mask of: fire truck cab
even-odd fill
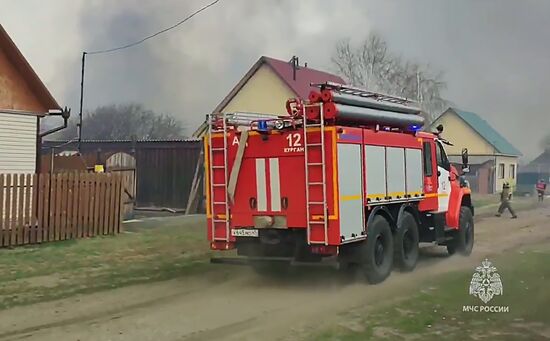
[[[427,242],[445,246],[450,254],[470,255],[473,247],[474,237],[473,207],[468,183],[447,158],[444,145],[450,143],[441,138],[442,126],[435,132],[422,132],[423,119],[418,108],[409,100],[332,83],[324,83],[304,101],[293,99],[287,102],[288,115],[278,116],[249,113],[209,114],[209,132],[204,138],[208,234],[212,250],[235,250],[259,271],[271,268],[273,262],[285,267],[297,262],[320,262],[326,259],[337,260],[342,269],[359,269],[371,283],[380,283],[389,276],[394,266],[403,271],[413,271],[418,261],[420,243]],[[467,171],[468,155],[463,151],[463,171]]]

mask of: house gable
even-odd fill
[[[224,112],[234,112],[239,111],[248,112],[269,113],[278,115],[282,115],[286,114],[285,103],[286,105],[286,99],[297,96],[274,71],[273,69],[266,64],[262,64],[248,79],[233,96],[224,107],[218,110]]]
[[[11,39],[0,24],[0,111],[19,111],[35,113],[46,113],[51,109],[59,109],[60,107]]]
[[[435,127],[441,123],[444,127],[443,137],[455,145],[453,146],[446,146],[447,152],[451,155],[461,155],[462,148],[468,148],[469,154],[472,155],[495,155],[497,152],[493,146],[488,142],[475,130],[452,110],[447,110],[434,122],[432,126]]]
[[[295,68],[291,63],[268,57],[262,56],[251,68],[214,110],[213,112],[232,111],[228,109],[229,105],[242,90],[244,86],[249,85],[250,79],[255,76],[259,71],[266,72],[266,66],[271,69],[272,73],[282,82],[289,91],[291,95],[284,98],[283,102],[292,97],[299,97],[303,99],[307,98],[311,90],[313,90],[312,83],[323,83],[328,81],[337,83],[346,84],[342,78],[332,74],[307,67],[308,66],[299,66]],[[259,91],[267,91],[267,89],[258,88]],[[287,111],[282,111],[283,114]]]
[[[47,108],[43,106],[33,93],[26,82],[9,61],[5,53],[0,48],[0,112],[4,110],[12,110],[32,112],[47,112]]]
[[[465,111],[454,108],[450,108],[446,111],[451,111],[465,122],[487,142],[493,147],[497,154],[517,157],[522,156],[522,153],[516,148],[505,138],[486,121],[477,114],[472,112]]]

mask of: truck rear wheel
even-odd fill
[[[412,271],[416,266],[419,256],[419,233],[416,219],[414,217],[410,212],[403,212],[403,216],[394,235],[394,261],[396,266],[402,271]]]
[[[382,216],[378,214],[368,228],[368,236],[366,241],[361,246],[360,254],[361,266],[369,283],[376,284],[384,281],[390,275],[393,264],[393,238],[390,225],[386,219]]]
[[[472,252],[474,241],[474,222],[472,212],[470,208],[462,205],[460,212],[459,223],[459,229],[455,233],[452,239],[447,246],[448,253],[451,255],[457,252],[464,256],[469,256]]]

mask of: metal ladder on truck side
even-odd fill
[[[325,138],[325,125],[322,104],[318,104],[320,107],[320,119],[318,123],[308,124],[306,116],[306,107],[303,108],[303,130],[304,150],[305,172],[306,198],[307,239],[308,244],[318,244],[328,245],[328,215],[327,200],[326,171]],[[311,235],[312,229],[321,225],[323,228],[323,240],[312,240]],[[308,128],[319,128],[319,142],[309,142],[308,133],[311,134],[311,131],[308,132]],[[317,168],[321,168],[322,174],[322,181],[311,181],[310,176],[311,170]],[[322,221],[314,219],[311,215],[312,208],[320,206],[323,210]],[[312,201],[311,196],[311,190],[320,186],[322,187],[322,198]],[[320,149],[321,157],[320,162],[311,162],[310,150]]]
[[[212,242],[220,241],[228,243],[230,239],[229,208],[227,188],[228,182],[227,155],[227,150],[228,146],[227,139],[227,124],[225,112],[222,114],[210,114],[208,121],[209,162],[210,194],[210,210],[212,217],[211,222]],[[213,135],[223,133],[223,147],[214,147],[213,142]],[[221,117],[223,120],[222,130],[213,128],[215,118]],[[223,153],[223,165],[214,164],[214,156]],[[217,226],[221,225],[224,226],[225,233],[223,237],[216,234]],[[216,174],[221,172],[223,173],[223,182],[215,182]],[[219,198],[222,196],[216,189],[223,188],[223,198]]]

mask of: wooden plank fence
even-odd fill
[[[121,207],[122,187],[122,177],[116,174],[104,173],[97,174],[72,172],[55,174],[0,174],[0,247],[6,247],[88,237],[99,235],[116,234],[120,232],[122,213]]]

